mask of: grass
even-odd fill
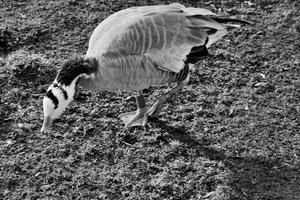
[[[187,6],[205,7],[221,15],[229,15],[254,21],[253,26],[244,26],[225,37],[210,49],[210,56],[193,69],[190,84],[168,103],[158,119],[152,120],[146,128],[133,128],[127,131],[117,116],[121,113],[135,109],[135,102],[122,100],[134,93],[113,91],[94,93],[80,89],[73,103],[57,122],[51,135],[39,133],[42,121],[42,96],[54,78],[57,70],[65,59],[85,53],[91,32],[105,17],[121,9],[137,5],[168,4],[170,1],[129,1],[125,3],[119,0],[109,1],[32,1],[3,1],[4,6],[0,8],[0,41],[1,45],[0,76],[0,198],[5,199],[180,199],[295,200],[300,198],[300,134],[299,114],[300,84],[299,61],[299,3],[295,1],[212,1],[208,3],[201,1],[180,1]],[[167,88],[167,86],[149,88],[148,104],[152,103]]]

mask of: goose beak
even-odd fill
[[[44,118],[43,125],[41,129],[41,133],[46,133],[50,132],[51,126],[54,120],[52,119],[48,116]]]

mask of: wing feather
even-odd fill
[[[205,9],[195,8],[187,8],[180,4],[176,3],[165,6],[151,6],[130,8],[119,12],[111,16],[99,25],[95,30],[91,37],[88,50],[87,55],[98,57],[102,56],[106,54],[118,56],[123,56],[138,55],[145,56],[157,64],[158,68],[169,71],[178,73],[184,66],[184,60],[194,46],[198,46],[205,45],[208,37],[212,37],[206,31],[217,30],[218,38],[222,36],[226,33],[226,27],[204,15],[215,15],[210,11]]]

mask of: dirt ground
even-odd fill
[[[41,0],[1,0],[0,5],[0,178],[0,199],[154,199],[263,200],[300,200],[300,194],[300,34],[300,1],[285,0],[249,1],[238,0],[194,1],[190,0],[178,1],[185,5],[207,8],[223,16],[251,20],[253,24],[234,31],[210,48],[210,55],[191,72],[191,80],[188,86],[171,100],[157,119],[150,121],[147,127],[126,129],[117,115],[136,109],[134,100],[123,100],[135,94],[131,92],[117,91],[94,93],[80,88],[73,103],[56,123],[52,134],[40,134],[42,122],[42,98],[50,83],[54,80],[57,71],[65,59],[85,54],[90,36],[94,28],[109,15],[124,8],[140,5],[168,4],[172,1],[154,0],[130,1],[62,0],[51,1]],[[167,86],[151,87],[147,92],[148,104],[153,103],[157,96],[167,90]]]

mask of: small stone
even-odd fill
[[[8,139],[7,141],[6,139],[6,144],[9,145],[10,145],[14,142],[12,140]]]

